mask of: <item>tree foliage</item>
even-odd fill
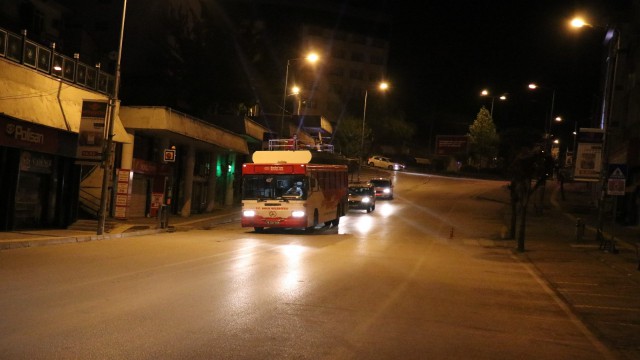
[[[416,132],[415,124],[408,122],[402,114],[396,113],[392,115],[384,115],[375,117],[371,117],[371,121],[367,120],[371,124],[372,132],[372,141],[379,145],[388,145],[403,148],[411,142]]]
[[[494,122],[488,110],[483,106],[478,113],[472,125],[469,126],[470,148],[470,153],[474,162],[482,167],[486,167],[490,162],[493,159],[497,156],[498,150],[499,139]]]
[[[547,177],[549,165],[554,162],[542,151],[539,142],[539,134],[532,130],[524,128],[511,129],[503,133],[501,144],[508,165],[507,169],[510,179],[511,211],[510,238],[517,238],[517,251],[525,251],[525,243],[527,212],[532,195],[544,187]]]
[[[364,149],[368,149],[370,145],[371,129],[365,122],[363,136],[363,125],[362,120],[363,119],[349,116],[344,118],[343,118],[335,132],[334,144],[339,150],[341,154],[351,158],[356,158],[361,155],[361,145],[364,138]]]

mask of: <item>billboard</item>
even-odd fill
[[[100,162],[102,159],[102,155],[105,136],[105,125],[108,107],[108,103],[103,100],[84,100],[82,107],[81,118],[79,130],[77,153],[76,156],[79,161],[91,161]]]
[[[601,176],[602,168],[604,136],[604,130],[596,128],[580,128],[579,132],[577,136],[578,142],[577,147],[575,164],[574,179],[580,181],[599,181]]]
[[[468,151],[469,141],[469,137],[465,135],[437,135],[436,138],[436,149],[435,151],[436,155],[442,155],[446,156],[458,154],[466,154]]]

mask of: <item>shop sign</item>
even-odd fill
[[[119,169],[117,173],[117,189],[115,203],[115,210],[114,217],[118,219],[126,219],[127,217],[129,202],[131,191],[131,183],[132,171],[128,169]]]
[[[574,179],[580,181],[599,181],[601,175],[602,165],[604,132],[602,129],[592,128],[581,128],[578,135],[578,141],[575,165]]]
[[[45,153],[72,157],[75,151],[74,144],[76,141],[76,137],[74,133],[67,133],[33,123],[19,120],[9,119],[2,117],[0,132],[0,145],[10,147],[23,149]]]
[[[44,154],[35,153],[27,151],[22,151],[20,158],[20,171],[31,172],[35,173],[48,174],[52,174],[53,165],[53,161],[51,156]]]
[[[76,156],[79,161],[91,161],[100,162],[102,158],[103,145],[105,137],[105,128],[108,103],[104,100],[84,100],[82,107],[81,118],[79,130],[77,153]]]

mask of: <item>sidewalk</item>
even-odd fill
[[[182,217],[178,215],[174,215],[169,218],[167,226],[163,228],[157,218],[135,218],[124,220],[107,219],[116,223],[112,230],[97,236],[97,221],[96,224],[96,231],[90,231],[63,229],[29,230],[6,232],[0,232],[0,250],[51,245],[109,239],[114,238],[120,238],[164,232],[185,231],[195,228],[201,228],[214,226],[218,224],[240,220],[240,206],[235,206],[216,209],[212,213],[201,214],[194,214],[188,217]]]
[[[586,183],[565,183],[564,187],[565,199],[563,200],[561,194],[559,185],[554,181],[550,181],[550,186],[547,185],[551,192],[549,201],[554,209],[560,212],[576,226],[579,219],[585,226],[584,238],[579,242],[574,232],[574,241],[576,246],[582,244],[598,244],[598,250],[610,252],[614,254],[625,256],[632,255],[634,261],[640,260],[638,249],[640,242],[640,225],[635,225],[627,226],[614,222],[610,214],[604,218],[603,231],[604,240],[612,241],[614,248],[600,249],[601,242],[597,236],[598,213],[594,199],[595,197]]]
[[[520,253],[515,250],[515,240],[509,240],[505,245],[512,247],[514,255],[530,266],[563,303],[586,327],[587,336],[595,336],[607,349],[605,359],[640,359],[640,272],[638,268],[637,242],[640,238],[640,226],[630,226],[614,225],[611,216],[604,219],[603,234],[606,239],[615,238],[616,251],[602,248],[596,232],[598,215],[591,191],[585,183],[565,183],[565,201],[561,197],[558,183],[550,180],[547,184],[547,197],[543,213],[528,215],[525,245],[525,252]],[[586,224],[585,235],[581,240],[576,235],[576,222],[579,217]]]

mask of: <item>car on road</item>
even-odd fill
[[[381,198],[391,200],[394,198],[394,189],[393,191],[394,186],[392,180],[388,178],[374,178],[369,181],[374,187],[375,193],[376,198]]]
[[[353,183],[348,185],[348,203],[349,209],[362,210],[366,210],[367,214],[375,210],[376,195],[374,186],[370,183]]]
[[[387,169],[392,170],[404,170],[405,165],[401,163],[393,161],[392,159],[388,157],[375,155],[368,158],[367,164],[372,167],[378,167]]]

